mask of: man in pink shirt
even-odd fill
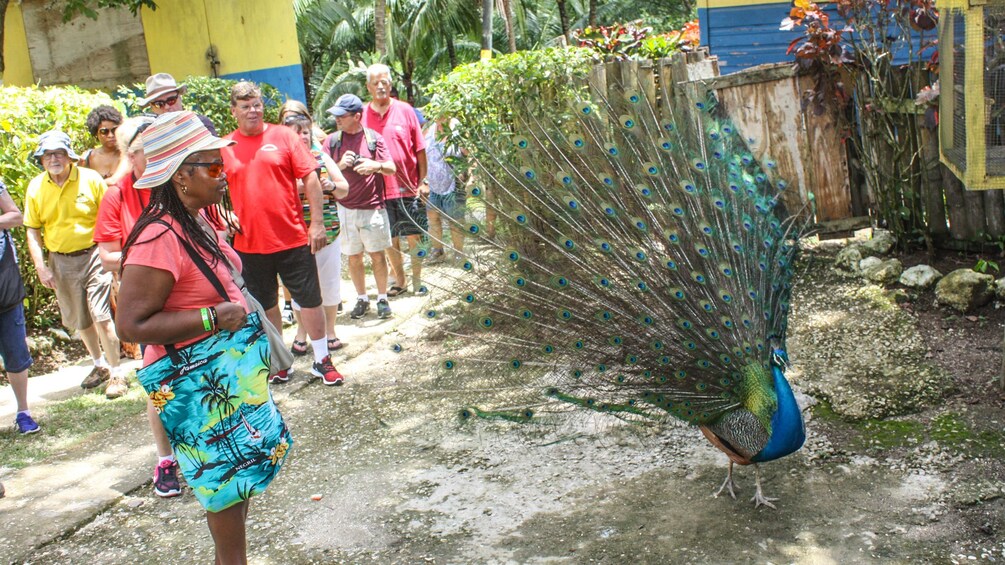
[[[413,107],[407,103],[391,98],[390,70],[386,65],[374,64],[367,69],[367,88],[372,98],[363,111],[363,126],[377,132],[382,136],[396,168],[396,173],[385,177],[385,188],[384,199],[391,227],[392,246],[389,250],[388,255],[395,282],[388,291],[388,296],[395,296],[407,292],[408,285],[404,270],[399,238],[406,237],[412,258],[411,265],[414,292],[421,293],[421,258],[417,255],[426,226],[426,214],[425,201],[429,194],[429,187],[425,177],[427,168],[424,137]]]

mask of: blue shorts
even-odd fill
[[[458,195],[456,191],[445,194],[429,193],[429,205],[434,208],[445,214],[456,221],[463,222],[465,218],[465,211],[464,198]]]
[[[19,304],[5,312],[0,313],[0,355],[3,359],[5,368],[8,372],[15,373],[27,370],[32,365],[33,361],[26,343],[26,334],[23,304]]]

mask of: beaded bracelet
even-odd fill
[[[213,327],[208,308],[201,308],[200,311],[202,319],[203,326],[205,331],[212,331]]]

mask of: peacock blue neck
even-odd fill
[[[772,364],[772,373],[775,391],[777,398],[777,409],[771,419],[771,432],[769,442],[750,460],[757,463],[771,461],[785,456],[798,450],[805,441],[805,433],[802,415],[791,388],[780,366]]]

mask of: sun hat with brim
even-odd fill
[[[75,161],[79,160],[79,156],[73,151],[69,136],[64,132],[57,130],[50,130],[42,134],[39,139],[37,148],[33,154],[34,159],[40,159],[43,154],[47,151],[65,150],[69,158]]]
[[[148,105],[155,99],[167,93],[175,91],[180,95],[187,91],[187,86],[184,84],[177,84],[172,75],[165,73],[157,73],[147,78],[146,83],[146,90],[145,97],[139,100],[140,107],[144,107]]]
[[[142,135],[144,153],[147,160],[146,168],[141,178],[134,183],[135,188],[152,188],[165,184],[178,169],[186,157],[196,152],[222,148],[234,144],[233,140],[226,140],[212,135],[195,113],[188,111],[166,113],[156,118],[146,129]]]

